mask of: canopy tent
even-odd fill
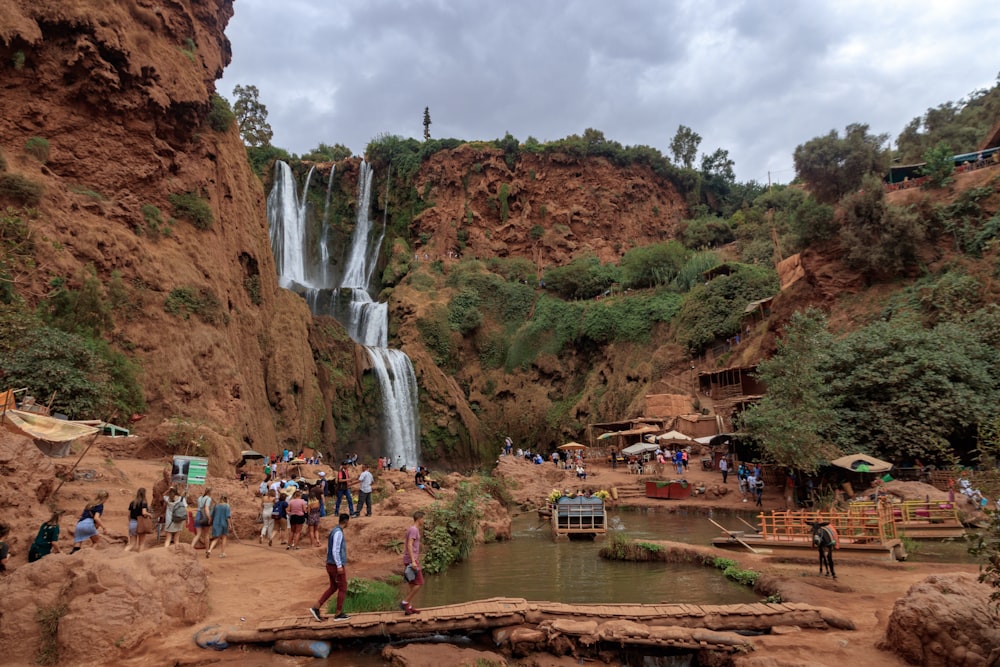
[[[620,432],[615,431],[613,432],[607,432],[602,434],[597,437],[598,440],[603,440],[611,438],[616,436],[620,434]]]
[[[93,423],[81,423],[18,410],[8,409],[4,413],[4,423],[9,424],[12,429],[31,437],[42,452],[51,457],[64,457],[69,455],[71,442],[81,437],[98,433],[98,426]]]
[[[254,450],[244,450],[241,452],[241,456],[244,460],[249,459],[262,459],[266,458],[265,455]]]
[[[829,464],[856,472],[884,473],[890,471],[893,466],[891,463],[863,454],[858,453],[845,456],[832,460]]]
[[[717,437],[713,435],[714,436],[707,436],[696,438],[694,438],[694,442],[704,445],[710,445],[713,438]]]
[[[641,435],[659,430],[653,426],[646,425],[637,428],[620,431],[616,434],[625,436],[632,435]]]
[[[646,443],[639,443],[626,447],[622,450],[622,454],[632,456],[640,455],[647,452],[655,451],[658,447],[657,445]]]
[[[671,430],[656,437],[657,440],[661,442],[670,442],[689,443],[694,442],[692,438],[676,430]]]
[[[558,447],[559,450],[569,451],[574,450],[582,450],[587,448],[586,446],[580,443],[576,442],[569,442]]]

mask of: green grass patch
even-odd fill
[[[42,137],[35,136],[28,139],[25,144],[25,152],[36,159],[43,164],[47,162],[50,152],[50,144],[48,140]]]
[[[76,184],[72,184],[67,187],[71,192],[89,197],[97,201],[106,201],[107,198],[101,193],[82,185]]]
[[[170,194],[168,198],[173,207],[174,213],[178,217],[187,219],[198,229],[205,230],[210,229],[214,223],[214,218],[208,201],[194,192]]]
[[[205,323],[214,325],[224,322],[225,318],[221,304],[218,299],[210,289],[204,287],[199,290],[186,286],[173,289],[166,298],[164,305],[164,310],[172,315],[188,320],[192,314],[197,316]]]
[[[0,175],[0,198],[25,207],[35,207],[40,203],[43,192],[42,185],[18,174],[6,173]]]
[[[344,607],[344,612],[349,614],[370,612],[387,611],[396,609],[400,598],[398,588],[386,582],[361,578],[349,578]],[[327,614],[335,614],[336,606],[336,595],[327,603]]]

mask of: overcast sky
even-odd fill
[[[272,143],[300,155],[322,143],[342,143],[360,156],[370,140],[383,133],[423,138],[423,108],[430,107],[432,137],[489,141],[509,132],[519,139],[554,140],[592,128],[625,145],[649,145],[669,156],[669,143],[681,123],[702,135],[701,152],[728,149],[739,180],[789,182],[794,176],[792,153],[798,144],[853,122],[869,123],[873,131],[897,135],[908,121],[925,110],[995,84],[1000,62],[994,55],[1000,30],[1000,2],[993,0],[890,1],[692,0],[411,0],[235,0],[235,14],[227,29],[234,56],[217,88],[229,100],[236,84],[257,85],[274,133]]]

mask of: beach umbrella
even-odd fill
[[[580,443],[576,442],[569,442],[558,447],[559,450],[570,451],[577,451],[582,450],[587,448],[586,446]]]
[[[254,450],[242,450],[241,455],[244,460],[249,459],[261,459],[265,458],[265,455]]]
[[[884,473],[890,471],[893,466],[891,463],[863,454],[858,453],[845,456],[835,459],[830,462],[832,465],[856,472]]]

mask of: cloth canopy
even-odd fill
[[[858,453],[845,456],[832,460],[831,465],[858,472],[884,473],[890,471],[893,466],[891,463],[863,454]]]
[[[240,453],[243,459],[261,459],[265,458],[265,455],[254,450],[244,450]]]
[[[576,442],[570,442],[565,444],[558,447],[558,449],[563,450],[582,450],[587,448],[586,446],[580,443]]]
[[[619,432],[607,432],[598,436],[597,439],[600,440],[608,439],[615,436],[619,435]]]
[[[4,417],[19,430],[30,437],[50,442],[65,442],[96,433],[99,429],[92,425],[47,416],[18,410],[7,410]]]
[[[688,443],[692,442],[692,438],[676,430],[672,430],[658,436],[657,435],[657,440],[661,442],[677,442]]]
[[[647,433],[654,432],[658,430],[656,427],[646,425],[637,428],[621,431],[617,433],[620,435],[642,435]]]
[[[639,455],[648,452],[654,451],[658,448],[657,445],[646,443],[639,443],[623,448],[622,453],[629,456]]]

